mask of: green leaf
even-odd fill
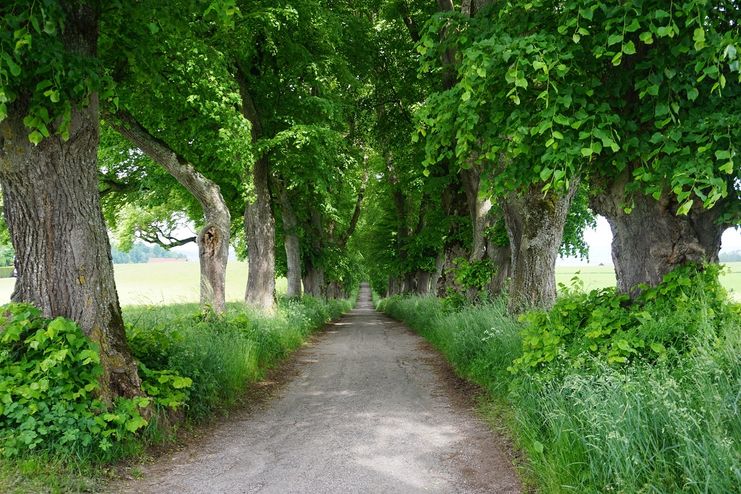
[[[647,32],[644,32],[639,35],[639,39],[645,44],[648,45],[653,44],[654,40],[653,39],[653,34],[649,31],[645,31]]]
[[[14,77],[18,77],[21,72],[21,67],[15,63],[15,61],[11,58],[9,54],[5,52],[2,52],[2,57],[5,61],[9,68],[10,72]]]
[[[638,20],[639,19],[634,18],[625,28],[626,32],[635,32],[639,30],[640,28],[640,24]]]
[[[575,43],[579,43],[581,37],[578,33],[574,33],[572,36],[572,41]]]
[[[698,89],[694,87],[692,87],[687,90],[687,98],[691,101],[693,101],[698,97],[699,93]]]
[[[677,215],[687,215],[689,212],[692,206],[692,200],[688,200],[681,204],[677,211]]]
[[[701,50],[705,45],[705,33],[704,29],[700,27],[695,29],[693,34],[694,46],[695,50]]]
[[[542,454],[544,451],[544,444],[538,441],[534,441],[533,446],[533,450],[540,454]]]
[[[546,181],[550,178],[553,173],[553,169],[549,168],[544,168],[540,173],[540,177],[542,181]]]
[[[623,53],[630,55],[636,53],[636,49],[633,41],[628,41],[627,43],[623,45],[622,49]]]
[[[141,428],[147,425],[148,422],[142,417],[140,415],[136,415],[127,421],[125,425],[126,430],[132,433],[134,433]]]
[[[654,342],[650,344],[650,347],[655,353],[660,354],[665,354],[667,350],[663,344],[658,342]]]
[[[35,145],[37,145],[43,140],[43,136],[39,131],[35,130],[30,133],[28,137],[29,141]]]
[[[609,46],[622,42],[624,38],[622,34],[613,34],[608,37],[608,43],[607,41],[608,46]]]
[[[593,152],[593,151],[591,147],[584,147],[586,148],[581,148],[581,155],[585,157],[589,157],[592,156]]]
[[[192,385],[192,381],[190,378],[186,377],[176,376],[172,381],[172,386],[177,389],[181,389],[190,387]]]
[[[727,150],[719,150],[715,152],[715,157],[719,160],[723,160],[730,159],[731,155],[731,152]]]

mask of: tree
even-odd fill
[[[99,136],[98,95],[107,90],[107,81],[96,58],[101,7],[98,2],[45,2],[45,9],[33,2],[14,2],[0,7],[0,58],[4,62],[0,66],[0,180],[3,192],[5,216],[19,263],[19,272],[12,300],[32,303],[40,307],[47,317],[64,316],[73,319],[99,348],[103,372],[99,394],[109,403],[117,396],[141,395],[137,366],[128,349],[113,274],[109,242],[100,206],[97,173],[97,148]]]
[[[218,185],[196,170],[193,165],[173,151],[164,143],[145,129],[127,112],[119,111],[111,123],[121,134],[169,172],[183,186],[194,196],[202,208],[205,222],[197,237],[200,266],[200,302],[202,306],[212,308],[217,315],[225,312],[225,279],[228,256],[231,219],[229,210]]]
[[[493,169],[499,187],[520,183],[514,190],[526,191],[525,186],[563,194],[579,179],[588,185],[594,209],[608,218],[614,233],[613,253],[620,291],[635,293],[636,283],[657,284],[670,269],[689,261],[716,260],[722,229],[739,221],[739,170],[734,143],[739,141],[738,28],[738,3],[693,1],[668,6],[663,2],[624,2],[617,4],[588,0],[563,3],[552,1],[524,4],[495,3],[472,18],[451,15],[433,22],[433,33],[445,29],[452,46],[457,50],[459,83],[453,91],[434,103],[453,117],[429,123],[434,126],[433,147],[438,150],[454,141],[454,151],[464,157],[474,154],[493,161],[504,154],[508,166]]]
[[[227,58],[208,44],[209,22],[192,2],[185,0],[155,6],[151,12],[160,22],[152,25],[140,23],[135,36],[121,36],[132,30],[125,15],[109,20],[111,31],[107,45],[114,47],[104,52],[104,60],[116,77],[118,100],[107,109],[107,123],[172,176],[187,193],[183,196],[189,215],[199,227],[198,243],[201,274],[201,305],[218,313],[225,311],[225,278],[231,227],[231,213],[227,197],[233,206],[240,203],[244,187],[241,183],[242,174],[251,161],[249,124],[239,112],[240,94]],[[150,211],[163,209],[162,220],[170,219],[172,180],[150,180],[148,186],[166,193],[136,197],[136,201]],[[126,175],[125,162],[131,158],[129,151],[124,157],[124,167],[116,163],[107,174]],[[149,239],[156,242],[168,233],[154,231]],[[178,240],[167,238],[167,245],[173,246],[192,239]],[[135,47],[125,42],[134,37],[140,41]],[[148,174],[162,175],[149,168]]]

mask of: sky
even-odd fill
[[[612,233],[606,220],[602,217],[598,215],[596,228],[585,231],[585,239],[589,247],[589,259],[585,260],[577,258],[559,258],[556,264],[560,266],[605,265],[612,265],[611,250]],[[721,252],[729,252],[741,250],[741,232],[737,229],[729,229],[723,234]],[[182,253],[187,256],[190,260],[198,260],[197,246],[192,243],[173,249],[173,251]]]

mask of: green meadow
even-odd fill
[[[186,262],[129,264],[120,264],[114,265],[116,283],[121,305],[162,305],[199,302],[199,264],[195,261]],[[227,266],[226,287],[226,301],[240,301],[244,299],[247,279],[247,262],[230,261]],[[8,303],[16,280],[12,278],[1,278],[0,283],[0,304]],[[286,293],[286,278],[279,278],[276,282],[277,293]]]
[[[116,279],[121,305],[153,305],[197,302],[199,295],[199,267],[197,262],[186,262],[151,264],[120,264],[114,266]],[[583,281],[585,290],[614,286],[615,276],[611,266],[579,266],[577,267],[557,267],[556,274],[558,283],[570,284],[572,279],[576,276]],[[238,301],[243,299],[247,280],[247,263],[243,262],[230,261],[227,270],[227,301]],[[732,294],[735,299],[741,301],[741,262],[726,263],[727,270],[721,279],[722,283]],[[0,281],[0,304],[9,302],[15,280],[3,277]],[[279,278],[276,282],[277,293],[284,293],[286,289],[286,278]]]
[[[615,274],[612,266],[562,266],[556,268],[556,282],[570,285],[573,278],[577,277],[583,282],[585,290],[590,290],[609,287],[615,285]],[[721,283],[731,294],[736,300],[741,301],[741,262],[731,262],[726,264],[726,271],[721,277]]]

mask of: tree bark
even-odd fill
[[[670,191],[666,191],[658,202],[653,197],[637,193],[630,197],[633,207],[631,213],[626,213],[624,207],[627,199],[625,187],[631,176],[626,172],[611,184],[604,193],[591,199],[591,205],[594,211],[607,219],[613,233],[612,256],[617,279],[617,291],[635,296],[639,293],[638,284],[655,286],[661,282],[664,276],[677,267],[690,262],[718,262],[722,233],[729,225],[717,224],[723,209],[721,203],[708,210],[702,209],[702,203],[695,204],[685,217],[676,214],[679,205]]]
[[[489,289],[491,296],[496,296],[500,295],[505,291],[508,279],[510,278],[512,270],[512,262],[511,249],[509,245],[502,247],[489,243],[487,250],[487,255],[496,269],[496,273],[492,277],[491,281],[489,285]]]
[[[248,200],[245,208],[244,219],[248,250],[248,279],[245,300],[247,304],[268,311],[273,311],[275,307],[275,223],[271,205],[271,198],[269,184],[270,171],[268,158],[264,155],[253,164],[252,171],[254,197]],[[243,114],[252,124],[252,138],[254,142],[262,136],[263,131],[260,116],[253,100],[249,93],[244,77],[239,73],[237,80],[240,87]]]
[[[262,157],[256,161],[253,167],[253,176],[254,196],[246,205],[244,217],[248,248],[248,279],[245,300],[247,304],[268,311],[273,311],[275,307],[275,226],[271,206],[271,200],[269,188],[269,165],[266,157]]]
[[[469,261],[480,261],[486,257],[487,244],[485,234],[489,224],[489,212],[492,207],[491,200],[480,198],[480,175],[481,171],[479,165],[475,165],[470,168],[461,170],[461,180],[466,197],[472,226],[472,245],[469,257]]]
[[[415,292],[417,295],[426,296],[430,294],[430,285],[433,274],[427,271],[422,270],[418,270],[415,275],[416,279],[416,283]]]
[[[140,149],[156,163],[160,165],[193,195],[202,208],[206,222],[196,238],[199,252],[200,270],[200,302],[202,307],[210,307],[216,314],[222,314],[225,310],[225,281],[230,235],[231,215],[218,185],[197,171],[193,165],[175,152],[165,143],[143,128],[131,114],[121,111],[109,122],[119,133]]]
[[[531,308],[550,308],[556,299],[555,265],[563,235],[563,229],[571,202],[578,185],[578,180],[573,180],[570,188],[562,197],[552,193],[544,195],[537,186],[532,186],[519,193],[511,192],[504,201],[503,210],[512,253],[512,280],[510,288],[508,309],[512,313],[518,313]]]
[[[311,259],[306,261],[305,271],[303,279],[304,292],[316,298],[324,298],[326,295],[326,287],[324,269],[318,266],[315,266]]]
[[[118,396],[130,397],[142,394],[136,363],[129,350],[114,280],[109,241],[101,210],[98,189],[97,151],[99,139],[98,95],[92,94],[87,107],[72,106],[68,141],[54,134],[35,146],[29,143],[23,117],[28,96],[23,94],[11,107],[8,116],[0,125],[0,182],[3,192],[5,216],[18,262],[19,272],[11,299],[15,302],[29,302],[38,306],[47,317],[63,316],[74,320],[91,340],[99,346],[103,372],[98,393],[102,400],[109,404]],[[67,50],[88,55],[95,55],[98,35],[98,13],[87,4],[64,5],[66,12],[66,26],[63,40]]]
[[[302,294],[302,280],[301,251],[300,242],[298,234],[298,221],[287,190],[281,184],[280,189],[280,198],[286,256],[287,262],[287,296],[290,298],[300,298]]]

